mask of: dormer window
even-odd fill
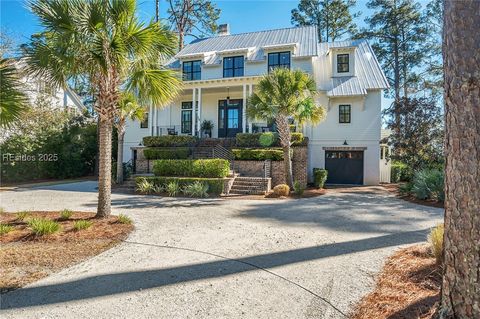
[[[277,52],[273,53],[269,53],[268,56],[268,70],[269,72],[275,68],[280,67],[286,68],[290,69],[290,61],[291,56],[290,52]]]
[[[200,80],[201,78],[201,60],[194,60],[196,61],[191,61],[183,62],[183,70],[182,68],[183,74],[183,81]]]
[[[239,77],[244,76],[244,57],[242,56],[237,56],[233,57],[225,57],[223,60],[223,76],[224,78],[229,77]]]
[[[337,57],[337,73],[349,73],[350,71],[350,55],[348,54],[338,54]]]

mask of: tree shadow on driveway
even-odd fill
[[[260,268],[271,269],[276,267],[308,261],[400,245],[411,244],[424,241],[428,228],[417,231],[391,234],[382,236],[351,241],[321,245],[278,252],[232,259],[225,258],[209,262],[166,268],[99,275],[66,282],[23,288],[0,296],[2,300],[0,309],[12,309],[60,303],[64,302],[82,300],[136,291],[143,289],[150,289],[187,282],[219,277],[258,270]],[[175,247],[156,246],[160,249],[180,249]],[[139,243],[126,243],[130,245],[151,245]],[[193,253],[208,253],[190,250]]]

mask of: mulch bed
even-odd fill
[[[441,267],[435,263],[435,258],[431,256],[428,245],[416,245],[398,251],[388,259],[376,281],[376,286],[373,292],[362,298],[355,308],[350,318],[355,319],[433,319],[440,299],[441,275]]]
[[[382,184],[383,187],[388,191],[392,193],[397,197],[404,200],[417,204],[433,207],[444,208],[444,203],[433,200],[421,200],[414,197],[413,195],[409,194],[403,194],[399,191],[399,187],[403,184],[398,184],[394,183],[392,184]]]
[[[60,212],[46,212],[36,211],[30,212],[25,221],[19,221],[15,214],[7,213],[0,214],[0,222],[15,227],[13,231],[0,236],[0,293],[10,291],[47,276],[55,272],[96,255],[120,243],[133,229],[133,225],[119,223],[116,215],[103,219],[95,219],[94,213],[82,212],[75,212],[67,221],[59,218]],[[61,226],[61,230],[51,235],[37,236],[28,228],[27,222],[29,218],[45,218],[57,221]],[[73,228],[74,221],[84,219],[94,222],[90,228],[77,231]]]

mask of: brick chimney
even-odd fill
[[[229,24],[220,24],[218,27],[218,35],[221,36],[230,35],[230,29]]]

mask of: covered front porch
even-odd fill
[[[193,135],[199,137],[223,138],[234,137],[239,133],[268,131],[272,129],[265,122],[249,121],[246,114],[246,102],[259,78],[257,75],[252,77],[232,78],[184,82],[184,88],[180,96],[172,103],[163,110],[150,108],[149,124],[151,136],[168,135]]]

